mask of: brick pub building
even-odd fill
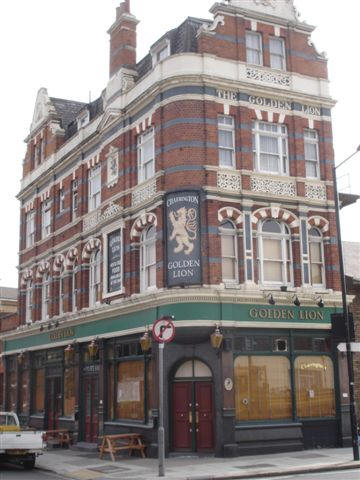
[[[331,315],[341,310],[332,173],[333,158],[331,112],[335,102],[330,98],[326,59],[311,42],[313,27],[299,20],[292,0],[232,0],[213,4],[209,20],[188,17],[181,25],[163,35],[140,62],[136,63],[136,30],[138,22],[126,0],[117,9],[115,22],[110,28],[110,78],[100,98],[89,104],[49,97],[46,89],[39,90],[27,144],[21,191],[21,234],[19,276],[21,328],[5,337],[7,406],[16,408],[24,423],[36,428],[70,428],[77,442],[94,443],[102,433],[140,432],[145,437],[149,455],[156,455],[158,414],[157,343],[144,354],[138,340],[159,316],[175,315],[176,339],[165,348],[165,415],[167,452],[212,452],[220,456],[334,445],[341,446],[349,439],[347,399],[340,386],[337,347],[332,338]],[[209,337],[218,329],[224,340],[214,348]]]

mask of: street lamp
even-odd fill
[[[354,461],[359,461],[359,449],[357,437],[357,423],[355,403],[353,360],[351,349],[350,324],[350,320],[347,303],[347,295],[345,275],[341,233],[340,223],[339,202],[339,198],[337,186],[336,171],[338,168],[344,164],[360,151],[360,144],[354,152],[337,166],[333,166],[333,171],[334,193],[335,201],[336,221],[337,233],[338,249],[341,281],[342,293],[342,299],[343,317],[345,321],[346,335],[346,349],[348,373],[349,384],[350,414],[353,453]]]

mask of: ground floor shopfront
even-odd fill
[[[336,309],[269,305],[190,303],[174,304],[86,322],[62,325],[50,331],[22,334],[6,339],[6,408],[17,411],[25,425],[42,429],[66,428],[73,431],[76,442],[96,443],[100,434],[136,432],[144,436],[150,457],[157,455],[158,397],[158,350],[156,342],[144,355],[139,342],[145,327],[163,315],[175,315],[176,334],[173,342],[166,345],[164,355],[165,424],[167,452],[184,452],[213,453],[219,456],[229,456],[269,451],[293,450],[321,446],[342,446],[349,434],[347,430],[346,397],[341,386],[338,355],[331,329],[331,315]],[[209,340],[217,322],[224,338],[219,349],[214,348]]]

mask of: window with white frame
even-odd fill
[[[291,266],[292,262],[291,239],[289,227],[285,224],[272,219],[263,221],[260,225],[258,252],[258,257],[260,268],[260,282],[263,284],[280,285],[292,285],[293,281],[293,275]]]
[[[63,315],[64,311],[64,307],[65,289],[65,269],[62,265],[61,270],[59,276],[59,315]]]
[[[281,70],[285,70],[286,68],[285,44],[284,39],[277,37],[269,37],[270,64],[271,68]]]
[[[138,136],[137,148],[138,160],[138,182],[140,183],[149,179],[154,176],[155,172],[155,162],[154,139],[154,129],[150,128],[145,132]]]
[[[26,214],[26,246],[27,248],[32,246],[35,242],[35,212],[36,211],[32,210]]]
[[[61,213],[65,210],[65,190],[63,186],[62,188],[60,188],[58,195],[58,212]]]
[[[288,144],[288,137],[286,125],[258,121],[253,123],[253,128],[252,132],[253,142],[254,166],[257,171],[267,173],[281,175],[287,175],[289,171]]]
[[[319,147],[318,134],[316,130],[308,129],[304,131],[304,150],[305,156],[306,178],[319,178],[320,174],[319,157]]]
[[[49,316],[49,312],[50,292],[50,287],[51,279],[50,274],[49,272],[45,272],[42,279],[42,301],[41,316],[42,320],[46,320]]]
[[[47,200],[42,203],[42,219],[41,217],[42,223],[41,222],[42,229],[42,238],[45,238],[51,234],[51,205],[52,205],[50,200]]]
[[[222,278],[223,282],[231,282],[238,283],[238,263],[237,244],[237,240],[236,229],[232,221],[226,220],[219,227],[221,239],[221,246],[222,268]]]
[[[235,133],[234,118],[230,116],[220,115],[218,118],[218,137],[219,159],[219,165],[222,167],[231,168],[235,168]]]
[[[33,283],[31,279],[28,279],[26,283],[26,288],[25,309],[25,322],[28,323],[32,323],[32,318],[33,298]]]
[[[324,286],[325,284],[324,252],[323,243],[323,238],[321,232],[316,228],[311,228],[309,232],[309,240],[310,262],[311,284],[315,286]]]
[[[73,221],[77,216],[78,210],[78,181],[74,179],[71,183],[71,217]]]
[[[100,250],[95,250],[92,254],[90,259],[89,278],[89,307],[93,307],[100,302],[100,265],[101,261],[100,256]]]
[[[263,65],[262,39],[260,34],[255,32],[251,32],[247,31],[246,34],[246,61],[251,64],[258,65]]]
[[[98,165],[93,168],[89,170],[88,177],[88,211],[90,212],[96,209],[100,206],[101,200],[101,165]]]
[[[170,41],[169,39],[165,39],[165,41],[163,41],[158,45],[156,47],[152,48],[150,52],[152,57],[152,63],[153,67],[158,63],[170,56]]]
[[[70,296],[71,294],[70,303],[70,308],[73,313],[77,310],[77,286],[76,282],[77,266],[78,265],[74,264],[72,269],[71,276],[71,281]]]
[[[141,235],[140,248],[140,288],[142,292],[147,290],[147,289],[156,287],[156,226],[152,226],[147,229],[143,231]]]

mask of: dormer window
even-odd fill
[[[77,125],[78,131],[89,123],[90,119],[89,111],[87,110],[83,111],[82,111],[77,118]]]
[[[164,39],[166,40],[162,41],[150,50],[150,52],[152,56],[152,61],[153,67],[157,64],[159,63],[166,58],[170,56],[170,40],[168,39]]]

